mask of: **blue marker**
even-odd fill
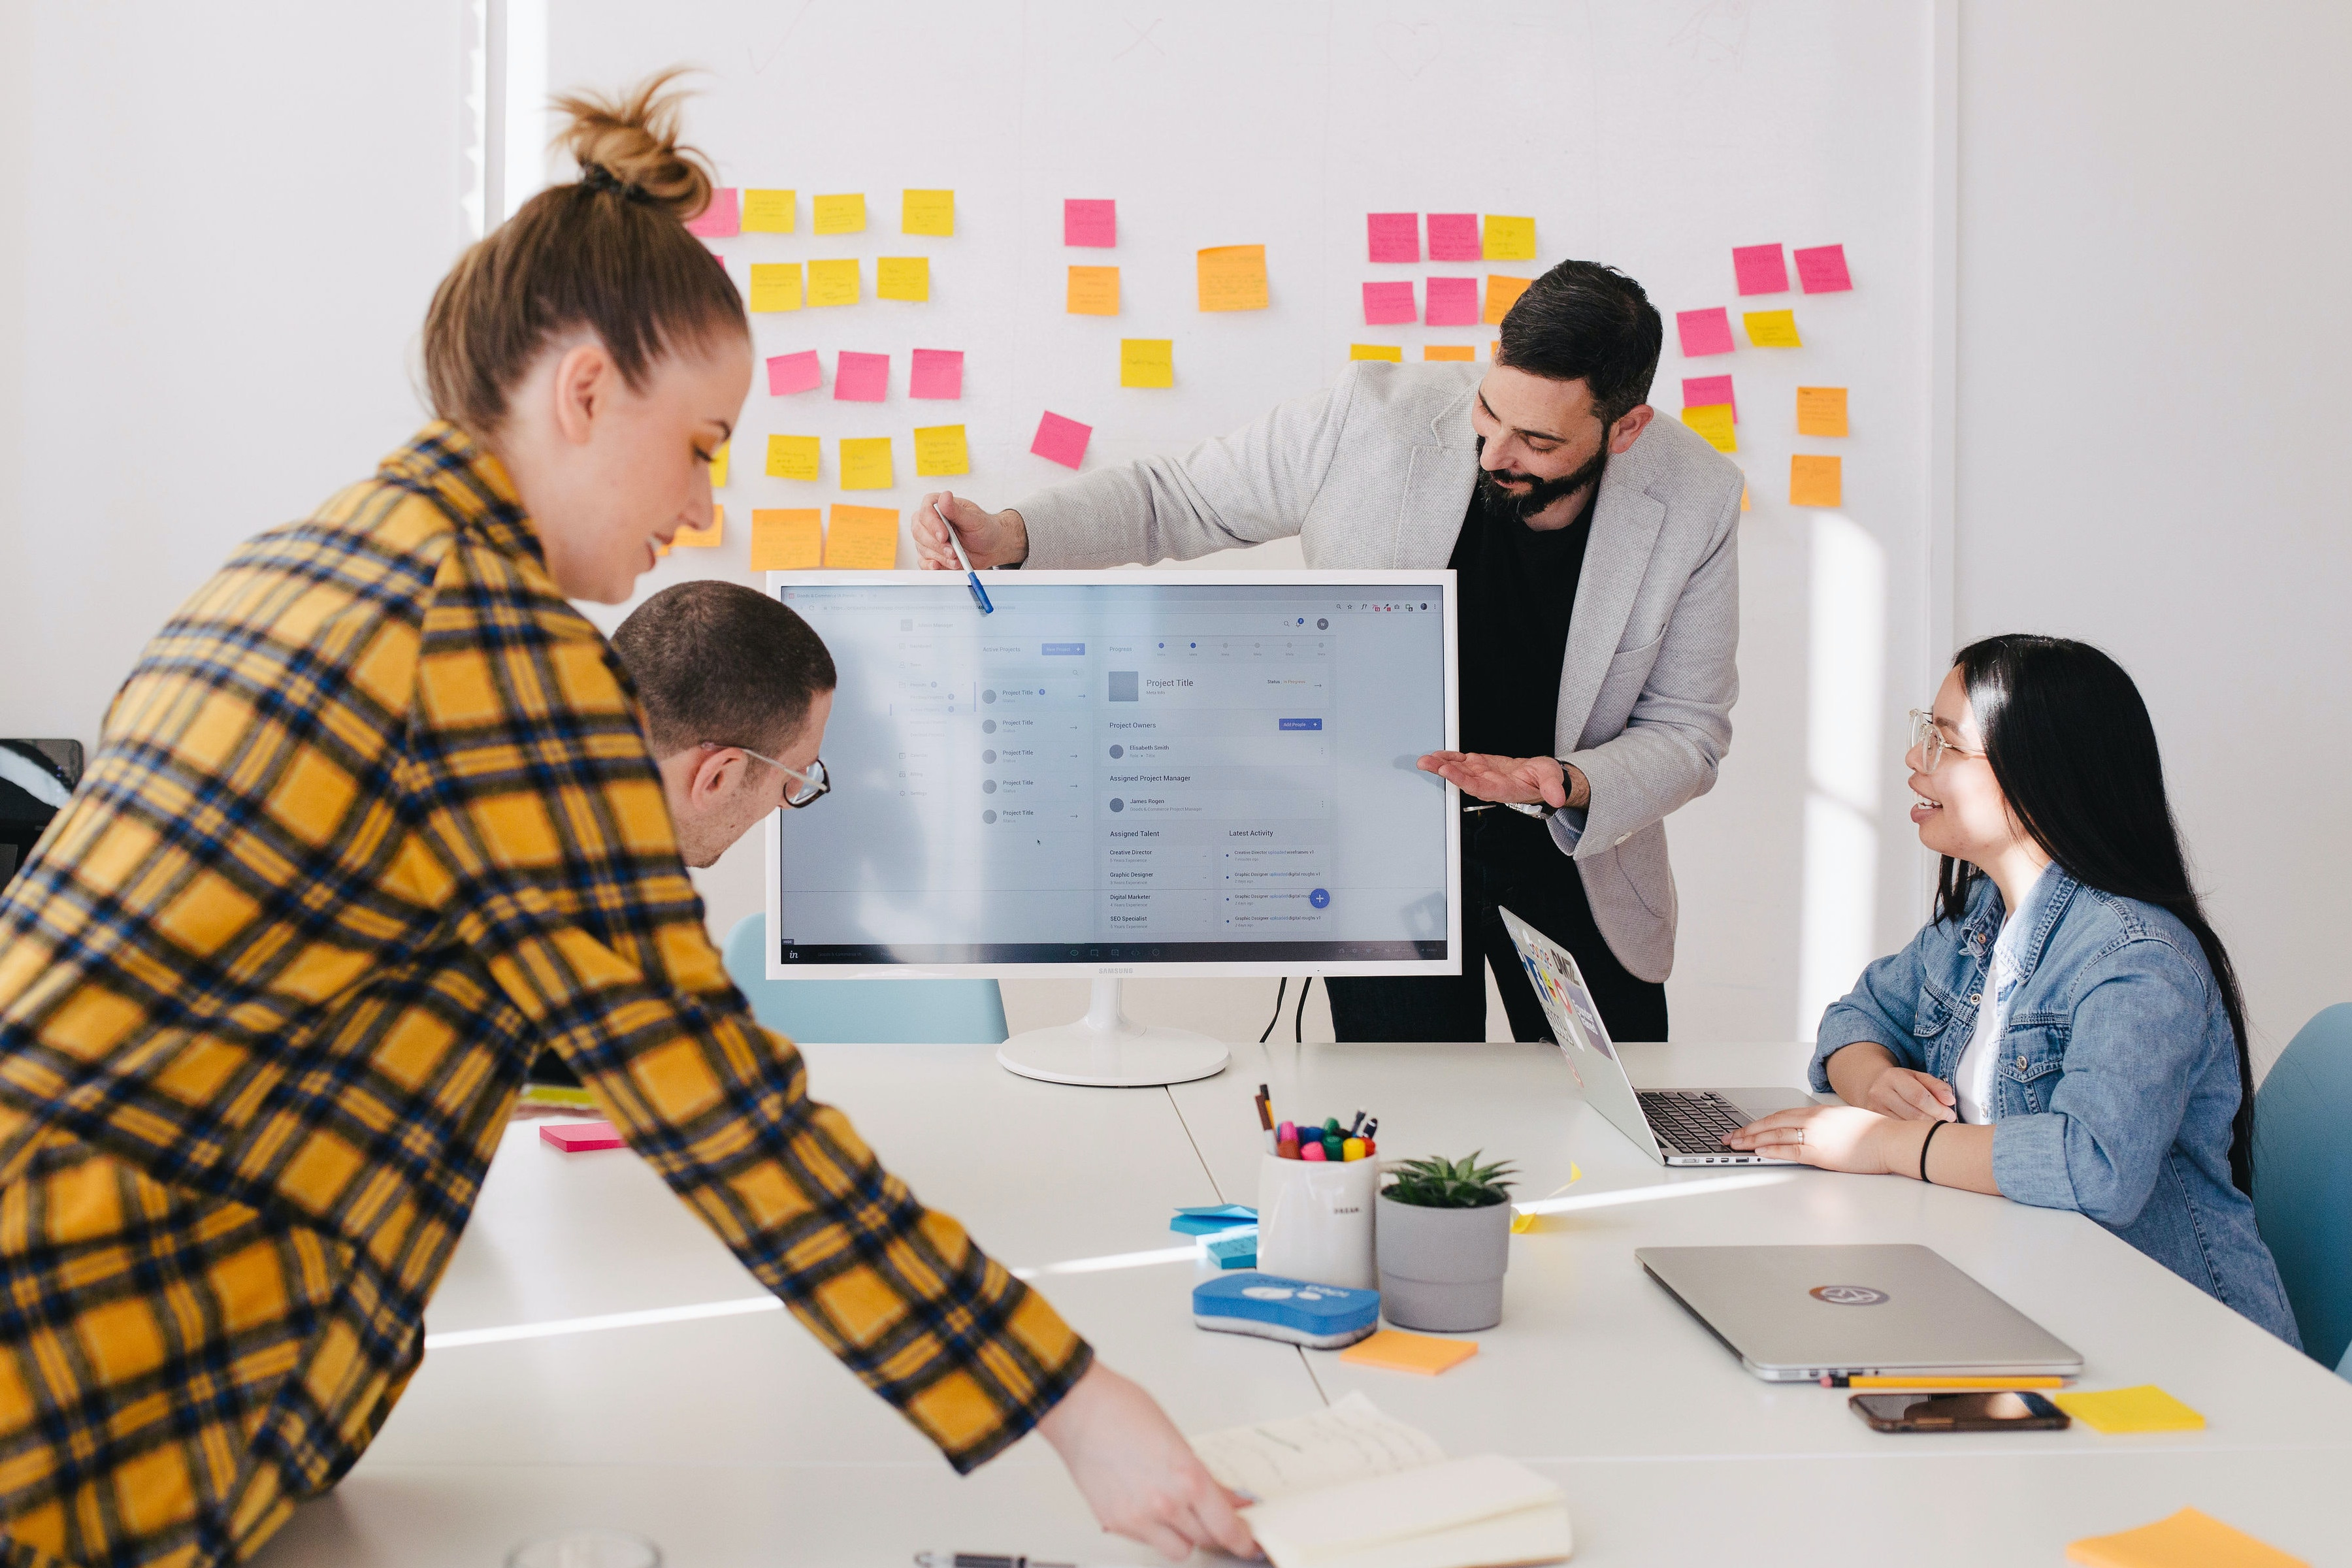
[[[975,603],[983,615],[992,614],[992,605],[962,546],[954,528],[935,502],[934,511],[947,531],[953,551],[960,563],[967,574],[969,589]]]

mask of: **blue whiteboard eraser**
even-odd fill
[[[1247,1334],[1321,1349],[1337,1349],[1370,1336],[1379,1325],[1380,1292],[1308,1282],[1251,1271],[1203,1281],[1192,1293],[1195,1326],[1210,1331]]]

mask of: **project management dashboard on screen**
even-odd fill
[[[1446,959],[1446,787],[1415,760],[1446,744],[1445,622],[1439,591],[1276,584],[1030,584],[992,576],[995,615],[980,616],[957,576],[919,584],[786,584],[776,591],[828,644],[841,678],[823,751],[835,787],[817,806],[780,814],[776,941],[782,963],[986,963],[1080,961],[1381,960]]]

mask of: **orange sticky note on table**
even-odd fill
[[[1791,458],[1790,501],[1792,505],[1823,507],[1842,506],[1842,458],[1834,456],[1794,455]]]
[[[753,510],[750,568],[753,571],[784,571],[812,569],[819,566],[822,552],[822,517],[819,509],[761,509]]]
[[[1383,1329],[1339,1352],[1339,1360],[1351,1363],[1431,1375],[1440,1373],[1475,1354],[1479,1347],[1475,1341],[1447,1339]]]
[[[2155,1385],[2146,1384],[2119,1389],[2098,1391],[2066,1391],[2050,1396],[2067,1415],[2105,1434],[2134,1433],[2203,1429],[2207,1422],[2200,1414]]]
[[[1849,433],[1847,413],[1847,389],[1843,387],[1816,387],[1800,386],[1797,390],[1797,418],[1799,435],[1811,437],[1845,437]]]
[[[1475,345],[1424,345],[1423,355],[1424,361],[1475,362]]]
[[[1216,311],[1266,309],[1270,300],[1263,244],[1202,248],[1197,255],[1198,304],[1202,311]]]
[[[1533,281],[1529,279],[1499,275],[1487,275],[1482,321],[1484,324],[1500,324],[1510,308]]]
[[[680,528],[673,537],[673,544],[677,547],[719,547],[722,542],[725,513],[723,506],[714,505],[711,524],[702,529]]]
[[[1114,316],[1119,314],[1119,270],[1118,267],[1072,266],[1067,268],[1066,313]]]
[[[896,564],[899,514],[893,509],[834,504],[825,535],[824,563],[829,568],[891,570]]]
[[[2131,1531],[2075,1541],[2067,1546],[2067,1561],[2090,1568],[2311,1568],[2309,1563],[2245,1534],[2192,1508],[2184,1508],[2166,1519]]]
[[[1355,343],[1350,345],[1349,359],[1395,362],[1401,363],[1403,357],[1402,345],[1391,345]]]

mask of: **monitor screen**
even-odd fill
[[[993,614],[982,615],[957,573],[795,574],[771,577],[772,588],[829,647],[840,678],[822,752],[834,788],[808,809],[778,811],[770,825],[769,973],[1459,973],[1458,818],[1452,787],[1415,764],[1455,738],[1452,573],[991,573]]]

